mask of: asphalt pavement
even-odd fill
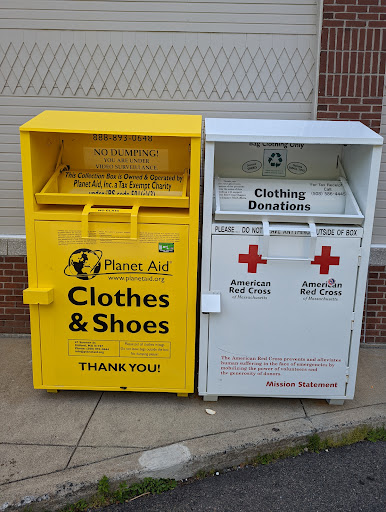
[[[122,505],[114,505],[97,510],[101,512],[238,512],[331,512],[384,512],[386,508],[386,442],[362,442],[354,445],[331,449],[317,453],[307,453],[266,465],[262,465],[234,470],[191,482],[159,495],[144,496]]]

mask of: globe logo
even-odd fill
[[[102,251],[98,250],[92,251],[94,250],[83,248],[75,251],[70,255],[69,262],[63,273],[67,276],[74,276],[83,280],[88,280],[93,278],[100,272],[101,264]]]

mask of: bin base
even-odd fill
[[[204,401],[208,402],[206,401],[213,402],[218,401],[218,395],[204,395],[203,397],[203,401]]]
[[[177,397],[188,397],[188,393],[177,393]]]
[[[57,393],[60,392],[56,389],[47,389],[46,391],[49,393]]]
[[[343,405],[345,400],[343,399],[326,399],[327,403],[330,405]]]

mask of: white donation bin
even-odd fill
[[[206,126],[201,303],[199,393],[206,400],[217,400],[218,396],[252,396],[324,398],[335,405],[354,397],[366,280],[383,137],[357,122],[293,121],[206,118]]]

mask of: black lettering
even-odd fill
[[[68,295],[68,297],[71,303],[75,305],[85,305],[87,304],[87,300],[81,301],[76,300],[74,297],[75,292],[80,291],[86,291],[87,293],[87,289],[85,287],[79,286],[77,287],[75,287],[69,290]]]
[[[127,330],[132,333],[136,333],[140,331],[141,330],[141,326],[140,322],[139,322],[135,320],[132,320],[127,323]],[[132,324],[136,325],[135,326],[134,329],[132,328]]]
[[[115,316],[113,313],[111,316],[110,324],[111,328],[111,332],[115,332],[115,326],[117,323],[119,327],[119,331],[121,334],[124,330],[124,325],[122,321],[118,319],[116,320],[115,321]]]
[[[107,317],[107,315],[103,314],[97,314],[93,316],[94,323],[102,327],[100,328],[98,328],[94,326],[94,331],[99,332],[106,332],[108,328],[108,325],[102,320],[100,319],[102,318],[106,319]]]
[[[160,329],[159,333],[161,334],[165,334],[169,332],[168,321],[161,321],[159,324]]]
[[[98,296],[98,303],[102,306],[109,306],[111,305],[113,300],[111,295],[107,293],[103,293],[99,295]],[[105,296],[107,300],[105,302],[104,298]]]
[[[114,295],[116,299],[116,302],[117,306],[125,306],[125,305],[124,301],[122,304],[121,299],[122,298],[124,297],[124,293],[120,292],[122,291],[117,291]]]
[[[157,324],[153,321],[146,321],[144,324],[143,328],[146,333],[155,333],[156,331]]]
[[[127,291],[127,305],[130,306],[132,305],[132,299],[135,298],[137,308],[138,307],[140,307],[140,304],[141,300],[139,295],[134,293],[133,295],[131,292],[131,288],[128,288]]]
[[[167,295],[161,295],[159,298],[160,303],[162,303],[163,305],[160,304],[159,307],[164,308],[169,306],[169,302],[168,300],[169,296]]]
[[[151,294],[148,294],[144,296],[143,301],[145,306],[148,307],[155,307],[157,304],[157,297]]]

